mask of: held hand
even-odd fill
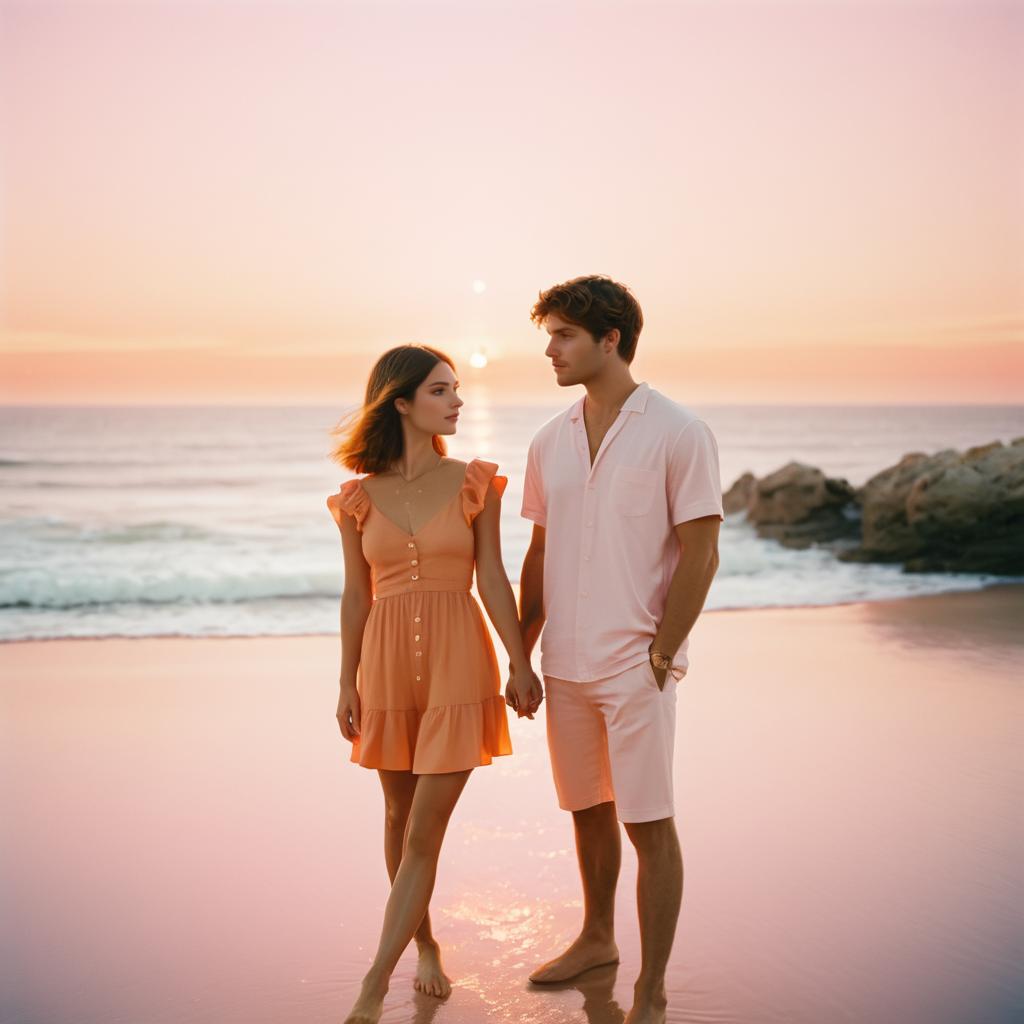
[[[543,700],[543,687],[533,670],[528,667],[522,669],[517,673],[510,665],[510,676],[505,692],[505,702],[517,712],[517,717],[526,717],[532,720],[535,713],[538,709]]]
[[[360,699],[355,687],[347,687],[343,685],[340,693],[337,710],[337,718],[343,738],[351,742],[360,734],[360,720],[361,714]]]
[[[529,683],[511,674],[505,689],[505,701],[507,705],[516,711],[518,717],[534,718],[530,708],[531,693]]]

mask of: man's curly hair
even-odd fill
[[[632,362],[638,338],[643,327],[643,318],[640,306],[628,287],[602,275],[590,275],[575,278],[542,291],[531,312],[531,320],[539,327],[546,315],[553,313],[565,320],[583,328],[598,341],[614,328],[618,328],[620,336],[617,348],[619,356],[627,363]]]

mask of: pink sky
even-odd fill
[[[631,284],[645,309],[637,376],[670,375],[690,382],[689,401],[1012,401],[1024,398],[1024,86],[1014,66],[1024,51],[1024,8],[984,3],[493,5],[230,3],[125,4],[32,2],[3,5],[0,80],[3,96],[1,401],[322,400],[352,397],[376,352],[409,340],[438,344],[462,362],[481,345],[492,361],[477,378],[497,390],[552,387],[528,309],[539,288],[580,273],[607,273]]]

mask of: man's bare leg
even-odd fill
[[[535,970],[529,977],[532,982],[546,983],[563,981],[595,966],[618,961],[619,955],[614,939],[614,902],[621,861],[621,836],[613,802],[605,802],[573,814],[577,855],[584,891],[584,920],[580,934],[564,953]]]
[[[385,858],[389,879],[393,884],[402,859],[408,822],[418,776],[409,771],[378,769],[385,796]],[[418,961],[413,987],[425,994],[445,999],[451,992],[451,980],[443,969],[439,944],[433,934],[428,910],[414,937],[418,952]]]
[[[641,943],[641,970],[634,987],[634,1004],[626,1018],[626,1024],[664,1024],[666,1018],[667,996],[665,986],[665,973],[676,930],[683,890],[683,862],[674,819],[670,817],[656,821],[625,824],[626,831],[636,850],[638,858],[637,898]]]

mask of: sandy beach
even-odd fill
[[[1021,690],[1024,668],[1024,586],[826,608],[719,612],[704,615],[691,639],[691,670],[680,686],[676,757],[677,815],[686,866],[683,911],[669,973],[669,1021],[826,1024],[1008,1024],[1023,1012]],[[336,637],[92,640],[0,644],[4,832],[0,1020],[5,1024],[339,1021],[349,1006],[376,942],[388,883],[382,859],[382,805],[376,773],[351,765],[334,717],[338,651]],[[384,1020],[425,1024],[621,1022],[640,959],[634,908],[635,860],[626,846],[616,912],[622,962],[554,990],[529,987],[525,974],[572,939],[581,913],[570,817],[558,810],[548,771],[543,713],[534,722],[511,720],[515,754],[474,772],[446,839],[432,911],[455,991],[444,1005],[412,992],[410,952],[395,974]]]

